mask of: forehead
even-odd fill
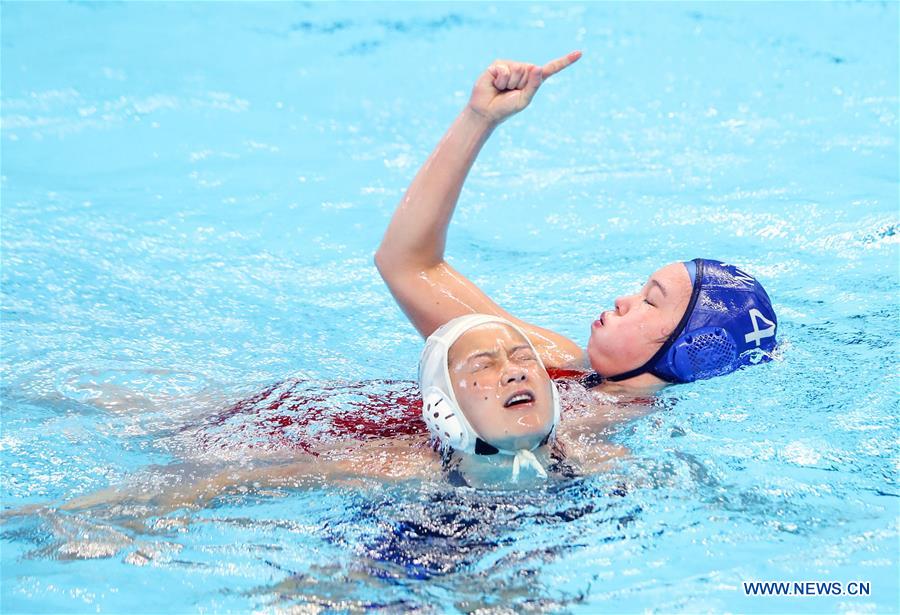
[[[523,344],[529,344],[528,340],[520,333],[508,325],[500,323],[489,323],[474,327],[463,334],[451,345],[448,354],[451,360],[463,358],[473,353],[494,351],[499,348],[509,348]]]
[[[679,261],[665,266],[656,271],[650,277],[657,280],[668,288],[681,291],[692,289],[692,281],[685,265]]]

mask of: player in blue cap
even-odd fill
[[[498,59],[478,77],[469,101],[412,182],[396,210],[375,257],[377,267],[399,305],[425,338],[447,321],[466,314],[479,313],[504,317],[525,331],[551,373],[556,369],[593,370],[586,382],[590,385],[602,382],[629,389],[655,389],[667,383],[688,382],[730,372],[742,366],[766,360],[775,346],[777,320],[767,293],[754,277],[732,265],[705,259],[670,264],[653,273],[639,292],[616,299],[615,309],[603,312],[593,323],[586,351],[568,337],[511,316],[444,259],[446,233],[467,173],[488,137],[505,119],[527,107],[544,80],[574,63],[582,56],[577,51],[541,66]]]
[[[690,297],[680,320],[671,333],[667,335],[656,352],[643,364],[625,372],[605,376],[612,381],[623,381],[644,374],[650,374],[665,382],[683,383],[729,373],[742,366],[757,363],[767,359],[774,348],[777,320],[768,295],[757,280],[737,267],[713,260],[699,258],[684,263],[692,284]]]

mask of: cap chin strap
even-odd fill
[[[659,360],[666,355],[681,335],[689,321],[701,289],[703,274],[703,259],[698,258],[691,261],[696,265],[691,296],[684,314],[676,327],[659,349],[650,359],[638,368],[613,376],[606,377],[608,381],[618,382],[648,373],[666,382],[672,382],[671,376],[662,373],[655,367]]]
[[[520,465],[527,465],[534,469],[537,474],[542,478],[546,479],[548,475],[546,471],[540,462],[532,452],[528,450],[522,449],[516,452],[513,462],[512,481],[517,483],[520,471]]]
[[[548,434],[532,450],[522,449],[514,451],[500,449],[488,443],[479,437],[476,437],[474,451],[475,455],[481,455],[488,456],[500,453],[513,456],[512,482],[517,482],[520,472],[521,466],[531,467],[539,477],[546,479],[548,475],[544,467],[532,451],[548,443],[555,430],[555,425]]]

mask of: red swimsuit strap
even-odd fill
[[[583,370],[567,368],[561,368],[551,367],[546,369],[552,380],[570,379],[574,379],[578,380],[591,373],[587,370]]]

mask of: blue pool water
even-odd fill
[[[413,379],[421,341],[393,302],[372,265],[372,254],[402,192],[467,99],[475,78],[496,57],[542,62],[579,48],[584,59],[546,83],[530,107],[495,131],[469,177],[449,236],[450,260],[515,315],[586,342],[590,320],[663,263],[701,256],[736,262],[764,281],[780,317],[779,360],[732,376],[666,389],[655,411],[611,436],[633,453],[614,472],[516,493],[453,489],[441,480],[413,485],[339,485],[232,493],[203,508],[161,514],[139,527],[123,509],[70,513],[49,508],[9,518],[2,524],[2,607],[5,612],[189,612],[308,609],[449,612],[524,610],[563,612],[898,612],[898,244],[898,7],[897,3],[778,4],[294,4],[2,3],[2,498],[4,510],[63,501],[124,482],[152,492],[171,465],[192,463],[198,473],[239,463],[246,443],[236,430],[214,447],[197,445],[211,418],[232,403],[288,377],[328,390],[369,380],[375,395]],[[745,597],[742,581],[869,581],[869,596]]]

